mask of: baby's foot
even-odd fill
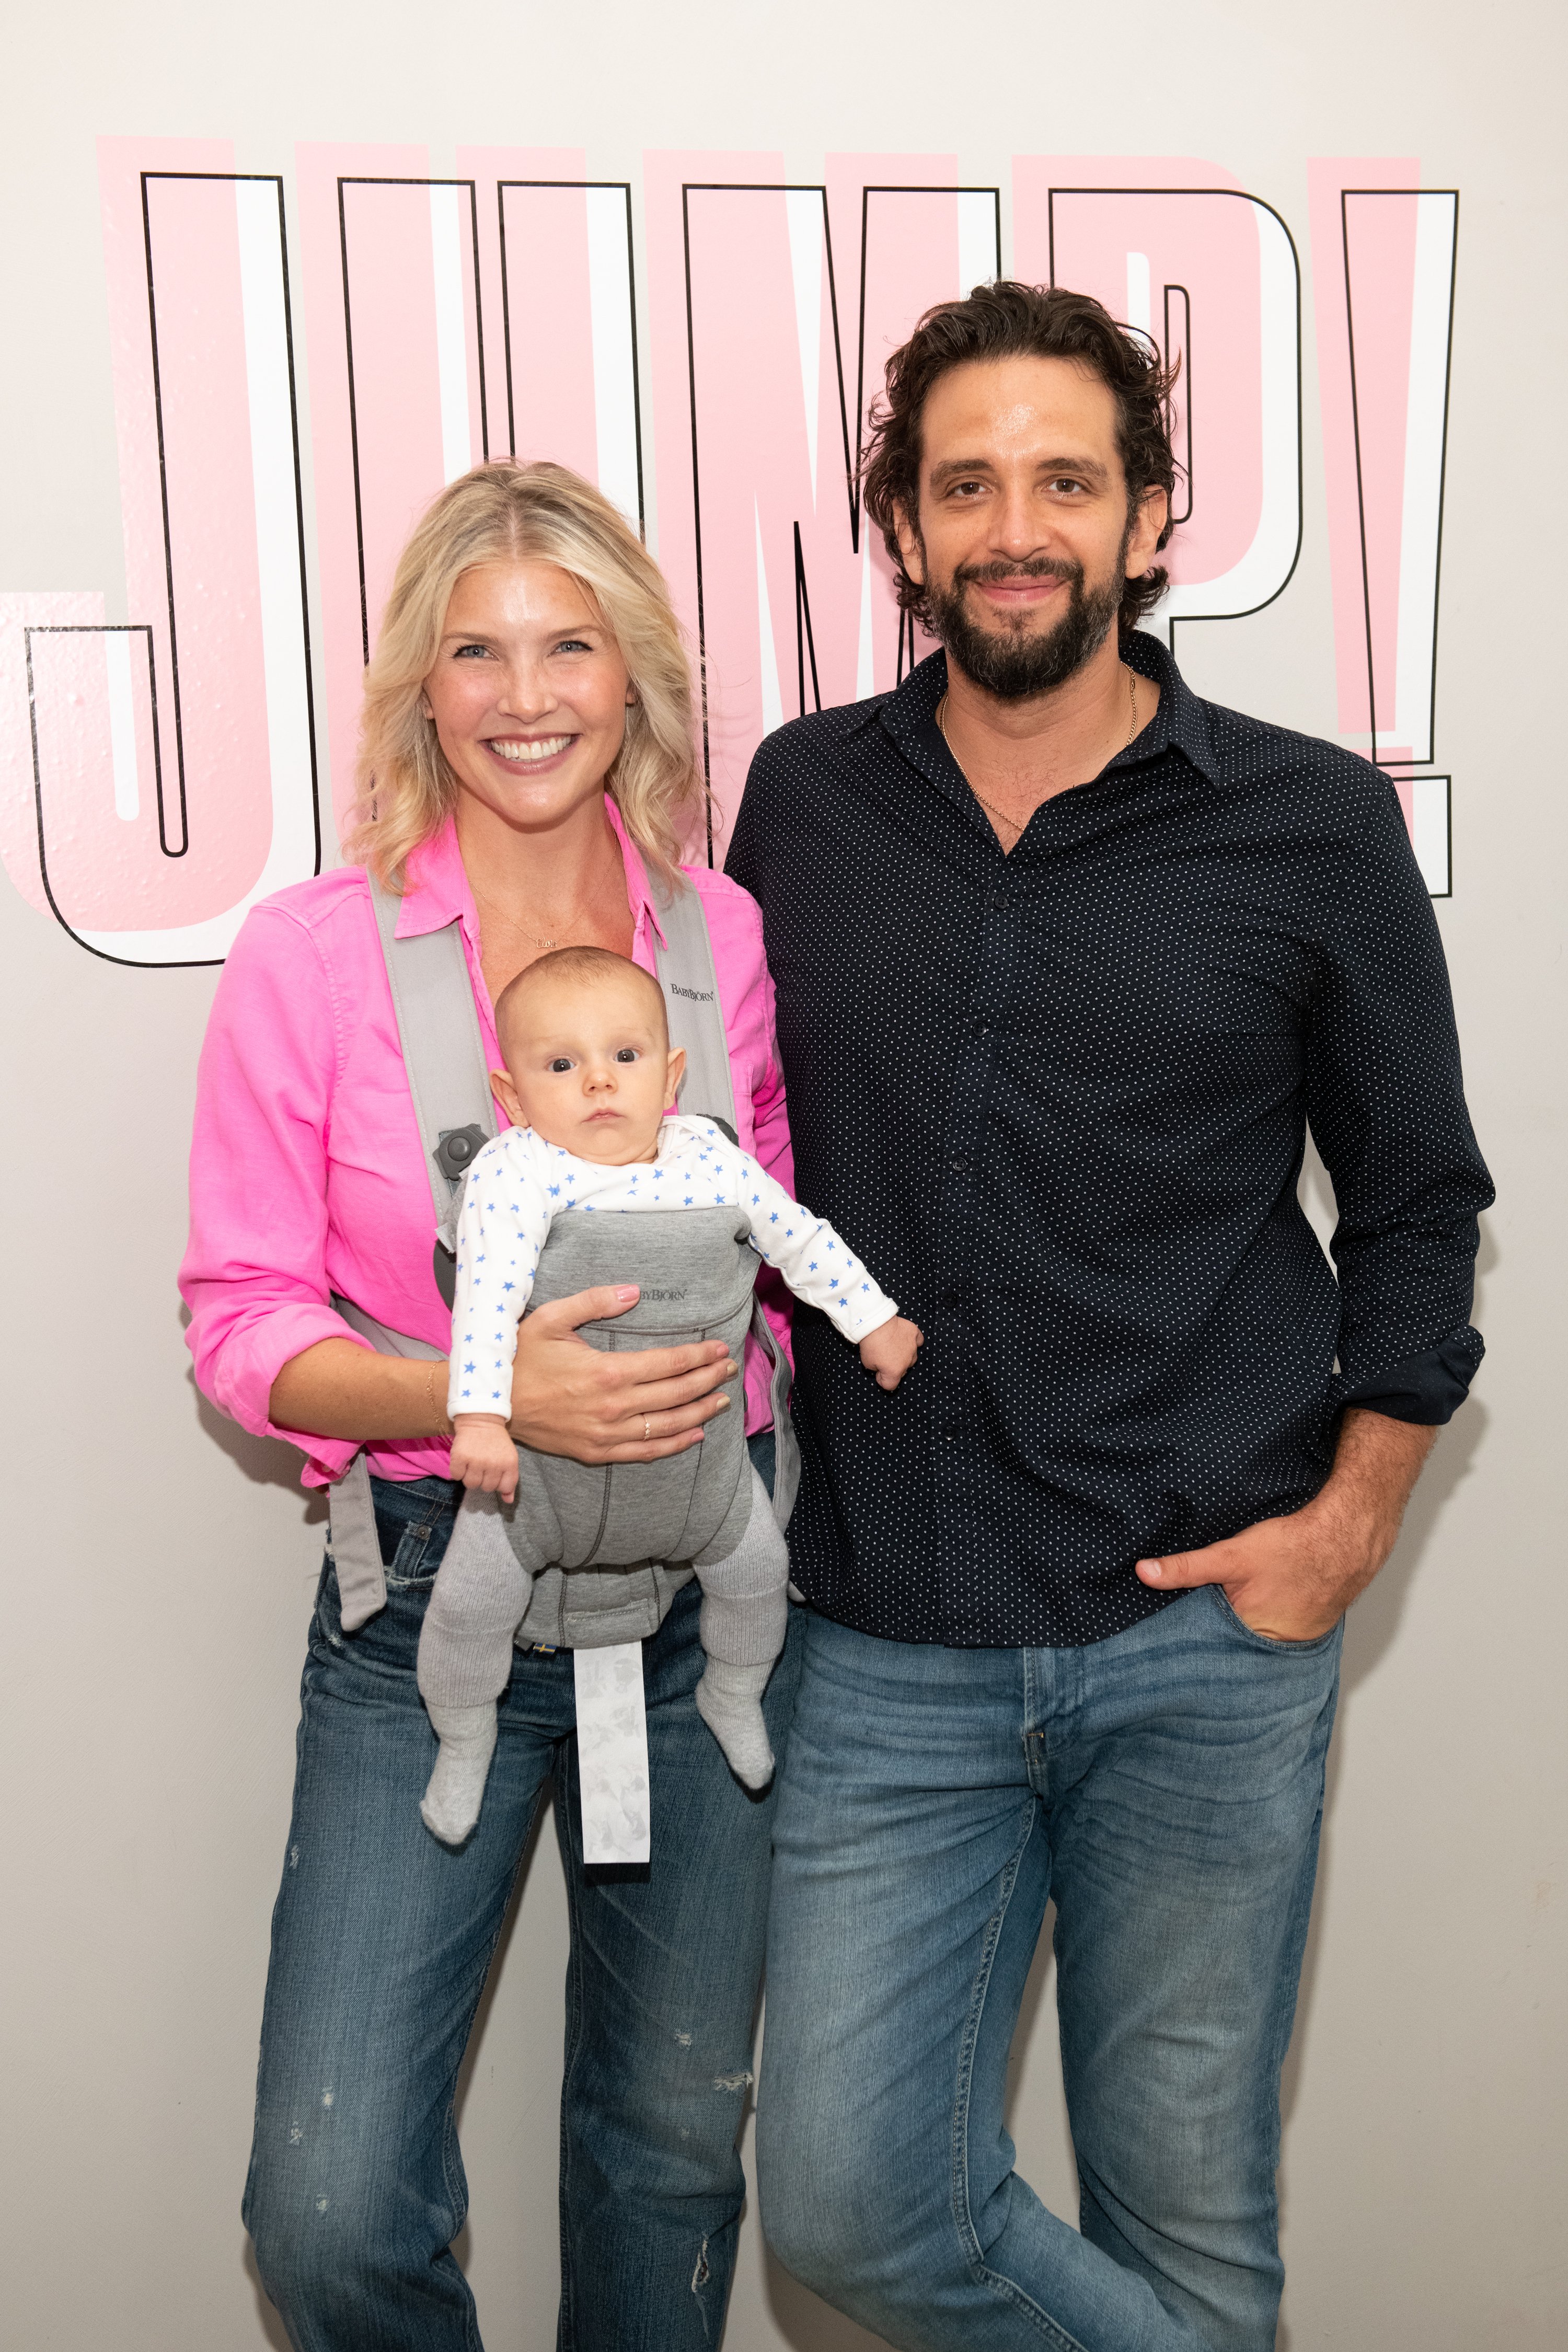
[[[695,1693],[696,1707],[713,1733],[737,1778],[750,1790],[765,1788],[774,1770],[774,1761],[760,1702],[772,1671],[773,1661],[756,1666],[738,1666],[710,1658]]]
[[[434,1836],[454,1847],[468,1837],[477,1822],[497,1737],[497,1711],[494,1704],[441,1709],[436,1726],[441,1741],[437,1759],[420,1808],[422,1819]]]

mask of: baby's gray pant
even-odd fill
[[[520,1528],[515,1519],[510,1538],[494,1496],[473,1490],[466,1495],[433,1587],[418,1648],[417,1684],[431,1713],[494,1702],[510,1679],[514,1636],[527,1608],[534,1575],[548,1563],[542,1551],[527,1566],[519,1559]],[[751,1510],[738,1544],[721,1559],[702,1562],[694,1570],[703,1593],[699,1629],[709,1657],[735,1665],[763,1664],[776,1657],[783,1646],[787,1617],[788,1549],[757,1471],[750,1468]]]

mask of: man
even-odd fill
[[[1389,783],[1359,758],[1198,700],[1138,618],[1158,600],[1174,477],[1161,366],[1088,298],[1002,283],[931,312],[891,362],[865,486],[911,611],[943,644],[894,694],[788,725],[757,753],[729,863],[763,906],[801,1195],[837,1225],[927,1335],[921,1363],[894,1397],[878,1391],[820,1317],[798,1317],[796,1413],[806,1466],[791,1537],[795,1577],[812,1602],[804,1679],[778,1815],[758,2157],[764,2227],[791,2271],[896,2347],[1264,2352],[1277,2328],[1279,2095],[1310,1900],[1344,1609],[1385,1559],[1435,1429],[1462,1399],[1482,1349],[1468,1318],[1478,1214],[1492,1195],[1468,1120],[1440,941]],[[1081,2189],[1081,2236],[1047,2212],[1015,2172],[1002,2113],[1010,2042],[1047,1898],[1054,1896],[1063,2065]],[[1296,1200],[1307,1122],[1335,1182],[1337,1286]]]

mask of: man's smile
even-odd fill
[[[1041,605],[1071,584],[1058,575],[1025,576],[1002,581],[981,580],[972,583],[994,608],[1002,611],[1015,611]]]

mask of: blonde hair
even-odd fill
[[[426,509],[402,552],[365,678],[360,735],[357,821],[344,848],[350,859],[369,866],[384,887],[401,890],[408,856],[440,830],[454,807],[458,785],[420,704],[424,682],[435,663],[452,594],[460,574],[479,563],[508,559],[551,562],[571,575],[596,608],[614,636],[637,698],[627,709],[625,740],[604,782],[639,854],[666,881],[678,881],[680,855],[702,799],[689,663],[663,575],[616,508],[586,480],[554,462],[495,460],[449,483]]]

